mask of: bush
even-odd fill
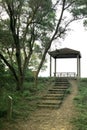
[[[26,90],[25,90],[22,95],[24,97],[30,97],[31,95],[30,91]]]

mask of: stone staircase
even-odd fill
[[[65,78],[55,78],[52,88],[49,89],[46,94],[42,97],[41,98],[39,102],[38,101],[38,106],[41,108],[59,108],[61,105],[63,101],[65,96],[66,96],[67,92],[67,88],[68,89],[70,85],[67,79]]]

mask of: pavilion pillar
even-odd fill
[[[80,58],[81,57],[77,56],[77,78],[80,78],[81,74],[81,67],[80,62]]]
[[[56,57],[55,60],[55,66],[54,75],[56,78]]]
[[[52,77],[52,59],[50,55],[50,77]]]
[[[80,57],[79,60],[79,77],[81,77],[81,68]]]

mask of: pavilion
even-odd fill
[[[50,56],[50,78],[52,76],[51,72],[52,74],[52,64],[51,57],[52,57],[55,59],[54,62],[55,60],[54,65],[55,63],[54,72],[54,76],[57,77],[57,76],[60,77],[73,77],[80,78],[81,74],[81,69],[80,60],[81,56],[80,51],[75,50],[68,48],[63,48],[61,49],[57,49],[53,51],[50,51],[48,52]],[[59,73],[56,71],[57,65],[57,59],[60,58],[77,58],[77,74],[74,72],[63,72]]]

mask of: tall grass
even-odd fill
[[[26,81],[24,84],[24,90],[23,92],[15,91],[11,89],[10,88],[11,83],[10,85],[9,83],[9,86],[1,88],[1,92],[2,90],[0,97],[0,129],[4,130],[3,129],[3,126],[4,128],[6,121],[7,123],[7,115],[8,103],[7,98],[8,100],[8,95],[10,95],[12,97],[13,101],[13,108],[12,117],[12,121],[15,121],[19,119],[21,120],[25,120],[30,117],[30,115],[32,112],[33,111],[37,109],[37,103],[40,97],[38,93],[44,91],[44,88],[45,90],[48,86],[49,79],[47,78],[41,78],[38,80],[38,84],[37,88],[35,88],[34,83],[35,82]],[[13,86],[15,85],[13,84],[12,84]]]
[[[75,102],[78,112],[78,116],[74,119],[74,123],[76,127],[76,129],[74,130],[87,130],[87,79],[81,79],[81,80],[79,84],[79,89],[78,87],[79,91],[78,94],[75,98],[75,100],[74,98]]]

